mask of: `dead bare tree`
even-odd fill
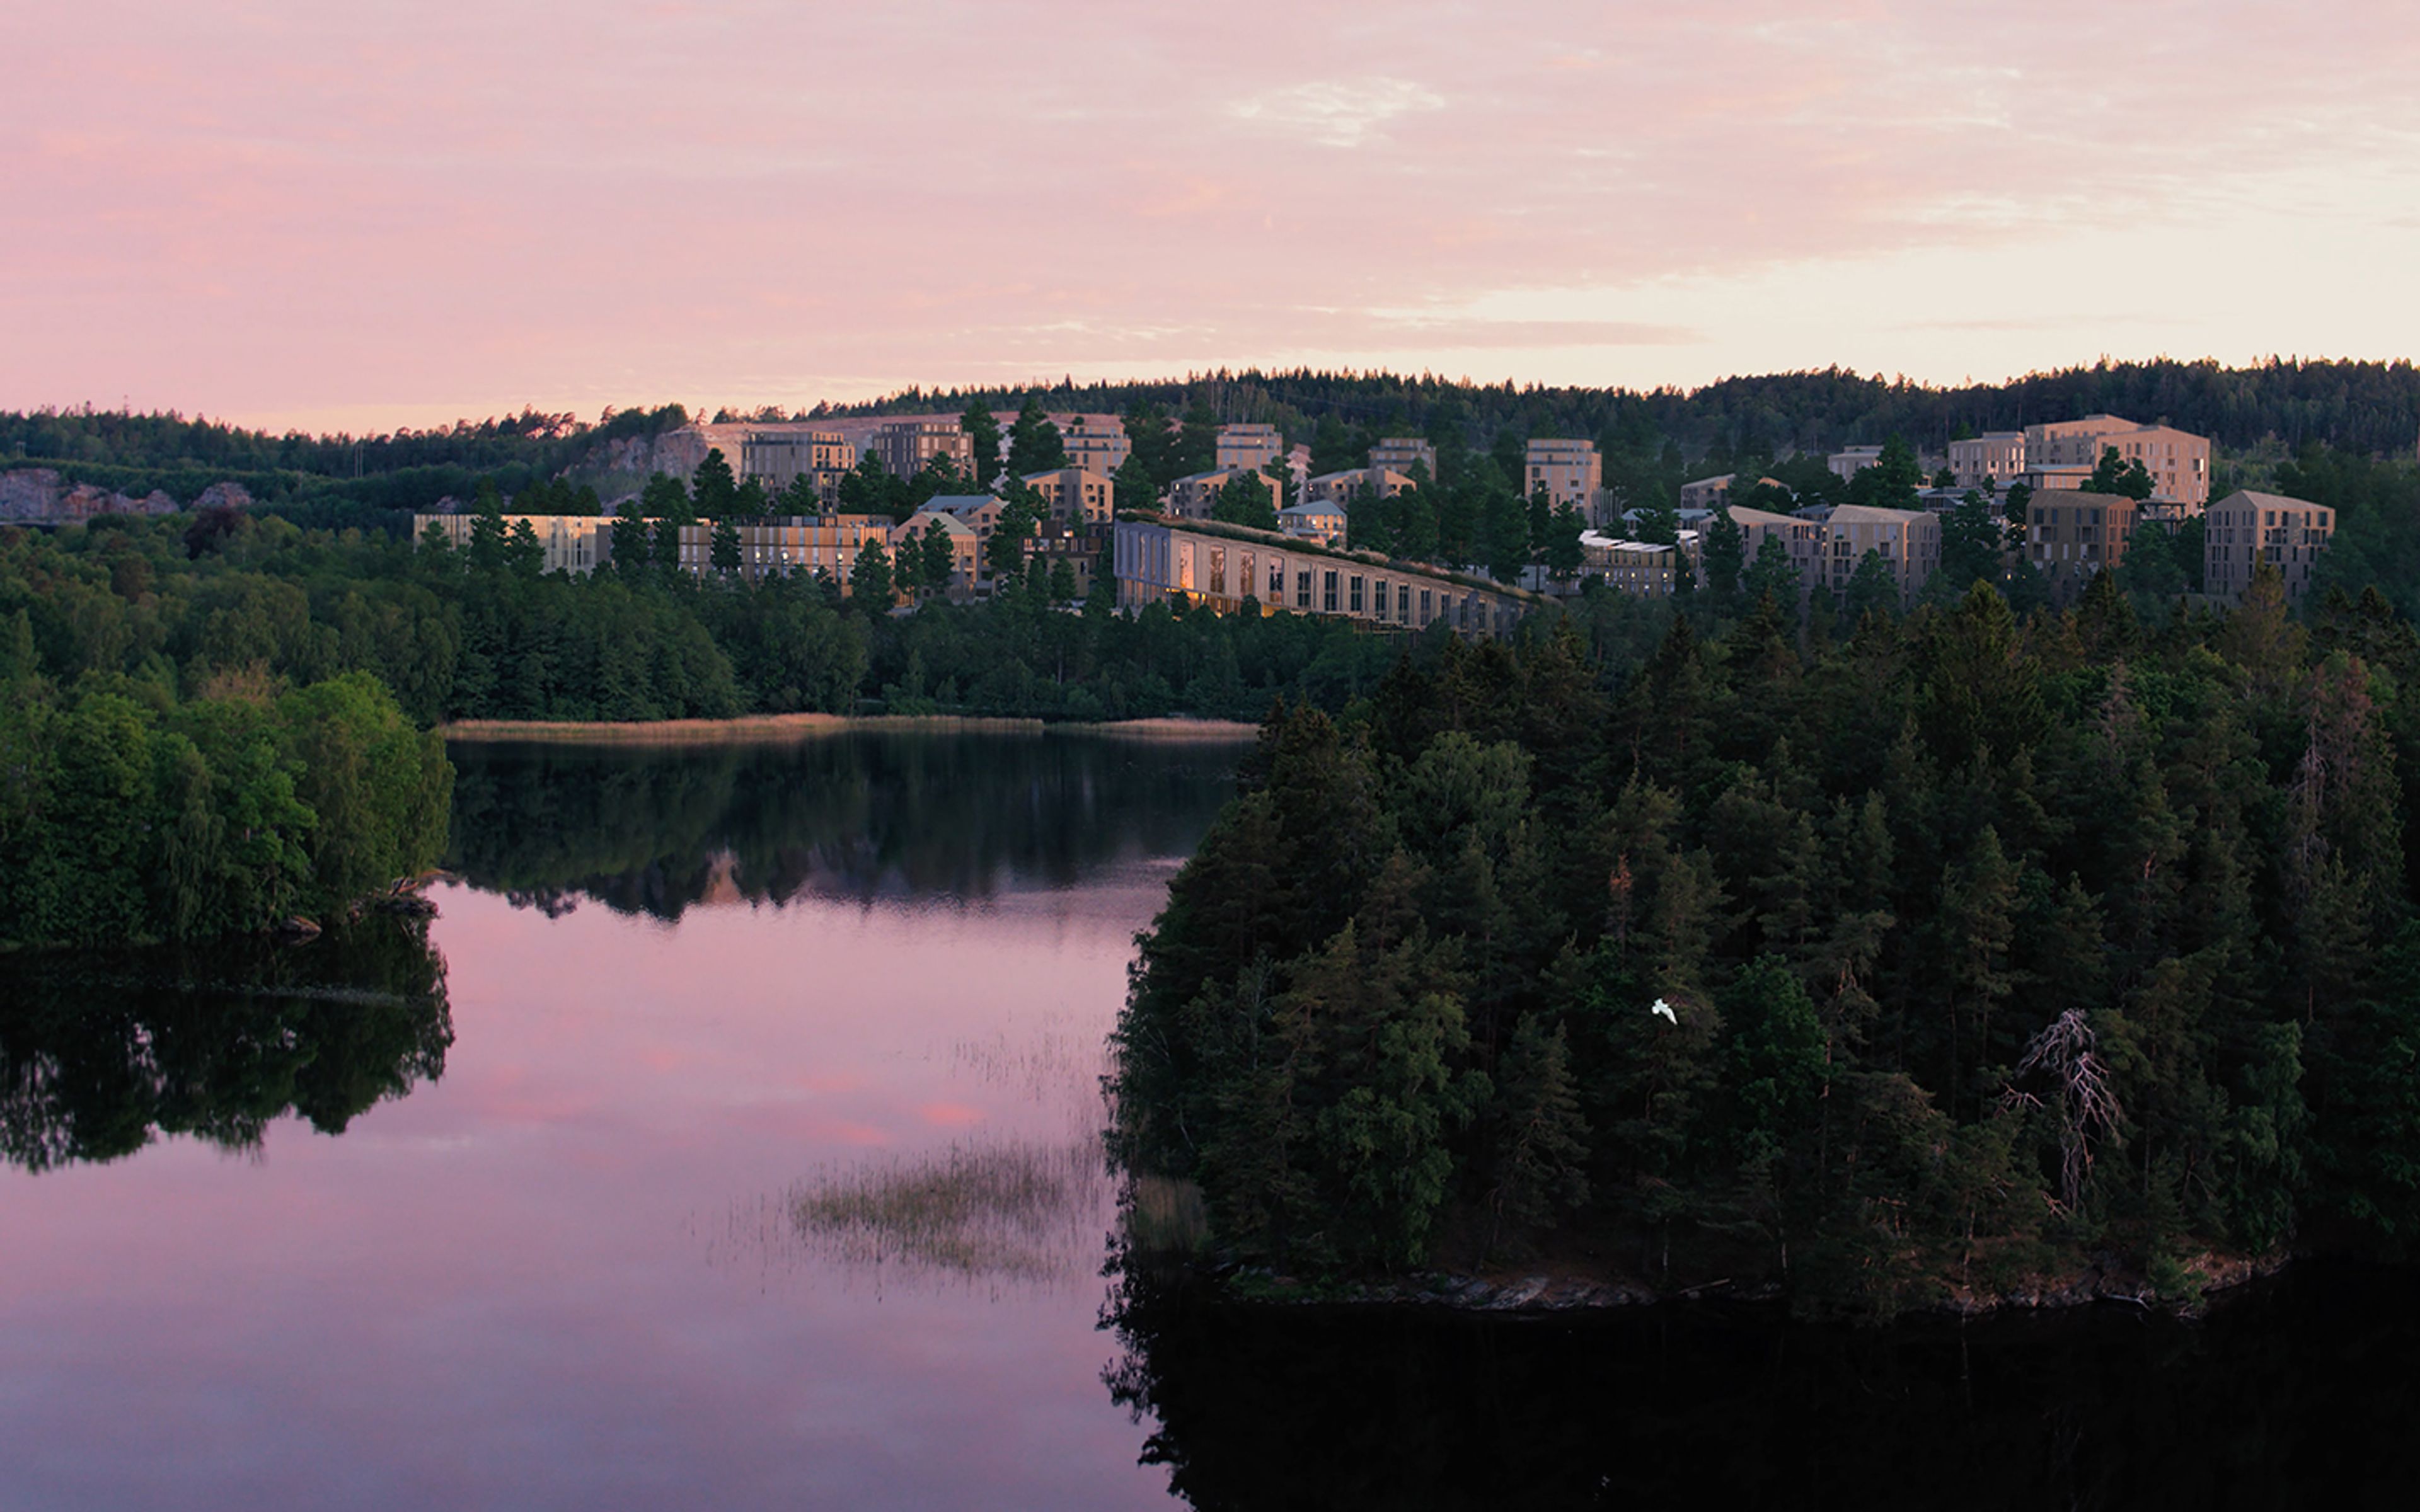
[[[2081,1010],[2069,1009],[2033,1038],[2013,1074],[2016,1080],[2039,1071],[2052,1081],[2061,1144],[2061,1191],[2064,1209],[2073,1211],[2092,1164],[2091,1141],[2116,1130],[2123,1113],[2108,1081],[2106,1064],[2097,1056],[2097,1038]],[[2040,1105],[2040,1101],[2010,1086],[2002,1095],[2003,1106]]]

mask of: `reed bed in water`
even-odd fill
[[[994,1143],[959,1143],[925,1155],[882,1158],[813,1177],[789,1193],[786,1203],[795,1230],[812,1250],[854,1268],[881,1268],[936,1276],[1049,1284],[1089,1275],[1097,1269],[1108,1181],[1097,1140],[1047,1145],[1016,1139]]]
[[[448,741],[494,743],[684,747],[804,739],[819,735],[866,731],[1039,735],[1045,727],[1040,719],[941,716],[844,716],[817,713],[795,713],[715,719],[674,719],[648,721],[463,720],[440,727]]]

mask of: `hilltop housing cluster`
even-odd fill
[[[1134,450],[1122,420],[1110,414],[1051,414],[1067,465],[1020,478],[1047,516],[1023,544],[1023,559],[1068,563],[1084,597],[1106,572],[1121,609],[1177,598],[1227,612],[1247,603],[1418,627],[1444,618],[1473,633],[1494,633],[1544,594],[1570,594],[1591,579],[1615,591],[1660,597],[1702,576],[1709,535],[1718,514],[1738,530],[1745,561],[1775,541],[1796,573],[1801,594],[1840,593],[1869,555],[1884,566],[1903,605],[1913,602],[1942,561],[1944,517],[1978,494],[1996,517],[2022,518],[2006,549],[2040,572],[2055,600],[2071,598],[2094,573],[2118,569],[2140,525],[2174,531],[2199,518],[2206,592],[2224,598],[2242,594],[2258,563],[2273,564],[2299,597],[2335,530],[2334,511],[2309,501],[2242,490],[2212,505],[2211,440],[2172,427],[2102,414],[1948,441],[1945,454],[1916,459],[1926,481],[1914,509],[1814,502],[1780,510],[1732,501],[1753,491],[1761,503],[1793,498],[1775,479],[1699,478],[1681,487],[1671,530],[1642,531],[1648,514],[1606,490],[1596,443],[1579,439],[1534,439],[1525,444],[1523,491],[1583,520],[1580,570],[1558,576],[1532,565],[1518,585],[1350,548],[1347,521],[1356,500],[1395,498],[1436,476],[1437,451],[1421,438],[1380,439],[1362,467],[1311,475],[1307,451],[1266,424],[1219,426],[1212,469],[1176,479],[1148,502],[1120,499],[1114,478]],[[976,473],[975,437],[954,417],[913,416],[692,424],[658,439],[657,465],[690,471],[719,451],[737,476],[778,497],[812,496],[822,512],[739,523],[741,575],[824,571],[846,584],[861,553],[877,543],[891,554],[940,535],[949,545],[951,596],[985,596],[994,589],[993,537],[1005,505],[999,494],[940,494],[905,519],[841,512],[844,483],[869,455],[895,477],[913,477],[939,461],[968,477]],[[527,515],[551,569],[589,571],[611,555],[611,518]],[[1250,531],[1211,517],[1220,496],[1240,484],[1266,489],[1278,532]],[[678,564],[693,574],[713,571],[710,521],[678,528]],[[2109,453],[2149,482],[2145,499],[2088,487]],[[1884,462],[1883,445],[1858,445],[1829,455],[1829,471],[1845,481]],[[462,545],[472,521],[458,514],[416,517]]]

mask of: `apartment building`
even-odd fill
[[[861,551],[869,544],[881,544],[888,551],[897,534],[892,521],[884,517],[850,515],[770,519],[736,523],[741,552],[739,575],[750,581],[772,576],[824,571],[845,585]],[[702,522],[678,528],[679,566],[694,576],[714,572],[711,555],[713,523]]]
[[[1802,594],[1819,579],[1824,535],[1823,521],[1748,508],[1731,508],[1727,513],[1743,536],[1743,571],[1758,560],[1766,538],[1781,541],[1800,579]]]
[[[2208,503],[2211,476],[2211,444],[2210,440],[2163,424],[2143,425],[2122,417],[2102,413],[2077,420],[2027,426],[2024,431],[2024,473],[2039,478],[2034,486],[2060,486],[2062,477],[2088,478],[2107,449],[2116,448],[2122,462],[2141,461],[2151,479],[2154,501],[2183,506],[2187,515],[2197,513]]]
[[[944,591],[952,597],[964,596],[979,579],[983,569],[982,544],[970,525],[949,512],[932,510],[928,505],[893,529],[887,543],[895,563],[902,548],[920,548],[928,532],[939,530],[950,543],[952,553],[952,577]]]
[[[1392,498],[1411,488],[1414,481],[1404,472],[1371,468],[1346,470],[1312,477],[1306,483],[1304,502],[1345,503],[1357,493],[1366,488],[1379,498]]]
[[[1293,505],[1280,512],[1280,531],[1287,536],[1333,544],[1343,542],[1347,530],[1347,517],[1342,505],[1322,501]]]
[[[1988,432],[1980,436],[1947,442],[1947,467],[1954,472],[1958,488],[1996,489],[2017,482],[2024,473],[2027,460],[2026,435],[2023,430]]]
[[[1558,439],[1532,439],[1527,443],[1525,455],[1526,479],[1523,492],[1533,498],[1543,489],[1548,496],[1551,507],[1559,508],[1567,503],[1585,517],[1593,516],[1603,486],[1602,459],[1593,441]]]
[[[1828,455],[1827,466],[1832,472],[1843,481],[1853,481],[1855,473],[1862,469],[1877,465],[1883,449],[1881,445],[1860,445],[1848,447]]]
[[[1133,446],[1119,417],[1106,414],[1072,413],[1050,416],[1051,422],[1060,429],[1068,460],[1073,467],[1112,475],[1131,455]],[[1002,424],[1003,432],[1014,417]]]
[[[873,432],[866,448],[881,457],[886,469],[896,477],[913,476],[934,456],[945,456],[962,471],[973,472],[972,440],[954,417],[917,417],[886,422]]]
[[[2120,566],[2139,514],[2135,501],[2126,497],[2070,489],[2038,493],[2028,506],[2025,552],[2048,583],[2055,602],[2071,602],[2092,574]]]
[[[2299,600],[2309,589],[2317,563],[2329,545],[2335,527],[2335,510],[2302,499],[2239,489],[2209,507],[2205,517],[2204,592],[2212,596],[2237,601],[2250,585],[2255,564],[2265,561],[2280,571],[2289,599]]]
[[[1871,506],[1846,505],[1832,509],[1823,522],[1817,582],[1837,596],[1844,592],[1868,551],[1876,552],[1898,584],[1901,608],[1907,608],[1941,563],[1942,519],[1938,515],[1921,511],[1901,511]]]
[[[1282,439],[1275,426],[1262,424],[1221,424],[1217,433],[1215,467],[1218,470],[1259,471],[1279,457],[1285,449]]]
[[[1073,467],[1025,475],[1021,481],[1043,496],[1053,517],[1082,524],[1106,524],[1112,517],[1113,484],[1109,474],[1085,467]]]
[[[507,534],[527,522],[545,552],[542,571],[585,575],[611,558],[612,516],[502,515]],[[411,517],[414,546],[423,544],[427,527],[435,524],[455,549],[467,549],[477,514],[416,514]]]
[[[1694,579],[1699,572],[1703,540],[1699,532],[1682,531],[1676,544],[1667,545],[1612,538],[1590,530],[1581,535],[1585,573],[1598,577],[1614,591],[1650,597],[1668,597],[1677,591],[1683,571]]]
[[[1373,471],[1385,471],[1408,474],[1416,462],[1423,467],[1431,479],[1435,477],[1437,465],[1435,448],[1425,440],[1415,438],[1385,438],[1369,452],[1369,467]]]
[[[1474,639],[1509,635],[1528,609],[1545,601],[1533,594],[1440,571],[1257,531],[1165,521],[1120,520],[1114,527],[1112,565],[1118,607],[1125,610],[1176,599],[1222,613],[1238,611],[1249,599],[1265,613],[1276,609],[1343,617],[1380,626],[1419,629],[1441,621]]]
[[[1224,468],[1177,478],[1171,484],[1165,501],[1166,512],[1183,518],[1209,518],[1219,492],[1237,477],[1250,477],[1269,494],[1272,509],[1281,509],[1285,502],[1282,488],[1272,479],[1253,469]]]
[[[1736,474],[1725,473],[1682,485],[1679,496],[1679,507],[1683,516],[1710,513],[1716,508],[1727,504],[1736,486]],[[1758,486],[1770,486],[1787,494],[1791,490],[1777,479],[1765,475],[1755,480]]]

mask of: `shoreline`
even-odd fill
[[[1326,1284],[1250,1270],[1230,1276],[1202,1276],[1229,1304],[1284,1308],[1303,1306],[1525,1317],[1577,1316],[1717,1303],[1788,1309],[1789,1294],[1777,1281],[1767,1276],[1736,1283],[1729,1279],[1664,1290],[1632,1278],[1543,1273],[1436,1273],[1423,1279]],[[1994,1293],[1958,1287],[1926,1301],[1885,1310],[1865,1321],[1885,1324],[1923,1319],[1974,1321],[1995,1318],[2054,1316],[2110,1304],[2191,1321],[2282,1276],[2305,1256],[2279,1254],[2260,1257],[2196,1256],[2199,1284],[2186,1296],[2161,1298],[2145,1276],[2129,1268],[2103,1262]]]
[[[1158,717],[1103,722],[1048,722],[1033,717],[910,715],[847,716],[820,713],[739,716],[725,719],[687,718],[648,721],[467,720],[437,725],[437,732],[447,743],[676,746],[797,741],[856,732],[996,734],[1038,737],[1055,733],[1138,740],[1237,744],[1258,738],[1259,726],[1239,721]]]

